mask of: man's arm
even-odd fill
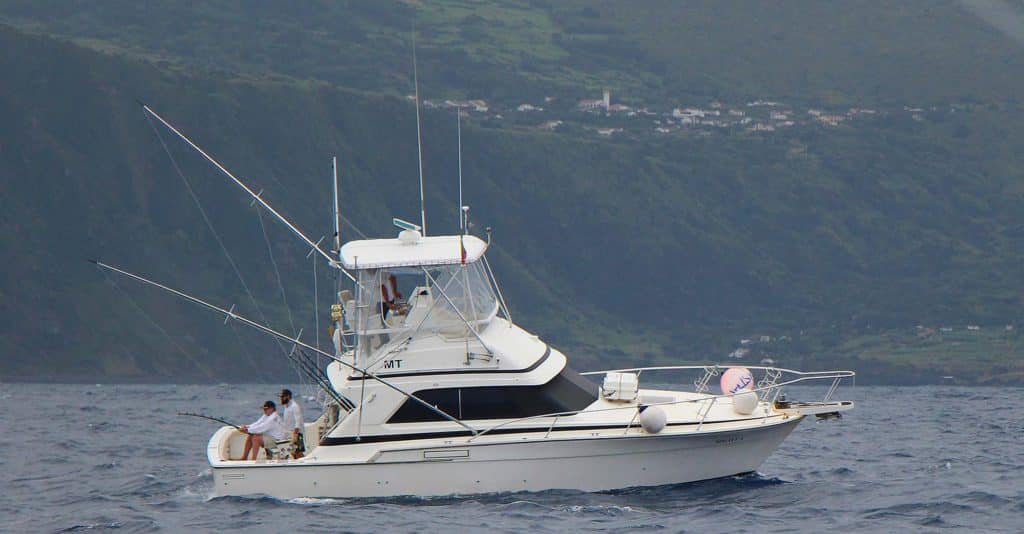
[[[272,420],[271,416],[264,415],[256,422],[248,426],[248,432],[254,434],[261,434],[266,432],[271,426]]]

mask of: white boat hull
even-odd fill
[[[527,439],[518,442],[507,439],[493,443],[477,442],[446,445],[407,446],[400,449],[384,449],[370,462],[330,464],[306,460],[213,466],[215,495],[268,495],[280,498],[315,497],[381,497],[411,495],[430,496],[565,489],[598,491],[640,486],[653,486],[698,481],[755,471],[803,418],[791,417],[757,426],[718,432],[643,434],[618,437]]]

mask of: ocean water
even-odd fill
[[[755,474],[689,484],[598,493],[555,491],[438,498],[334,499],[211,498],[212,477],[205,461],[205,444],[217,425],[201,419],[175,415],[180,411],[201,412],[243,422],[256,419],[259,404],[278,389],[269,385],[70,385],[0,384],[0,502],[0,530],[5,532],[150,531],[191,532],[252,529],[264,532],[604,531],[729,532],[798,531],[881,532],[963,530],[1024,532],[1024,389],[940,387],[857,387],[838,397],[857,401],[858,407],[839,421],[804,421]],[[793,388],[789,398],[821,398],[819,389]]]

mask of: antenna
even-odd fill
[[[410,222],[397,218],[393,218],[393,225],[403,230],[420,231],[421,227]]]
[[[462,168],[461,132],[461,117],[462,113],[461,108],[456,108],[457,115],[458,155],[459,198],[459,205],[458,209],[459,215],[459,227],[461,233],[466,233],[466,226],[463,213],[464,212],[463,195]]]
[[[340,253],[341,244],[340,225],[339,184],[337,162],[337,158],[335,155],[332,159],[333,181],[334,211],[335,246],[335,250]]]
[[[418,78],[415,35],[415,24],[414,22],[412,38],[415,96],[417,132],[418,157],[421,212],[421,224],[423,237],[427,235],[426,226],[426,222],[424,192],[424,183],[422,153],[420,110],[420,99],[418,85]]]

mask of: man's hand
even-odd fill
[[[242,432],[248,434],[248,429],[247,425],[243,425],[238,429]]]

